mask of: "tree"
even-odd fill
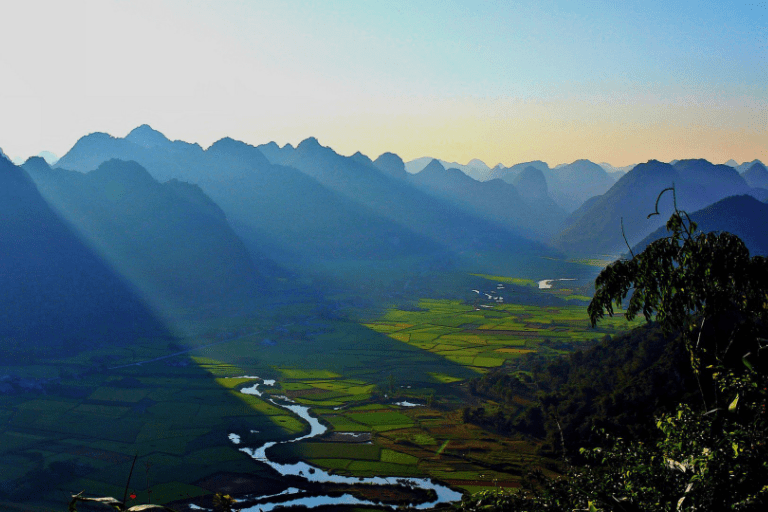
[[[619,260],[606,267],[595,280],[596,291],[587,311],[593,325],[607,313],[613,316],[615,303],[619,307],[631,291],[625,315],[629,321],[641,311],[647,320],[655,319],[668,332],[680,330],[690,355],[694,371],[709,386],[701,390],[706,406],[722,405],[722,396],[714,379],[724,371],[742,374],[749,369],[765,368],[763,345],[768,315],[768,260],[759,256],[751,257],[744,243],[735,235],[728,233],[700,233],[685,211],[678,210],[675,203],[675,210],[667,223],[668,236],[652,243],[641,253],[628,260]]]
[[[751,257],[742,241],[730,233],[699,233],[687,213],[676,208],[666,225],[670,235],[649,245],[642,253],[609,265],[597,278],[595,295],[587,310],[593,325],[630,296],[625,315],[630,320],[642,311],[646,319],[657,321],[668,332],[680,332],[700,383],[704,407],[681,403],[674,412],[657,418],[657,438],[625,440],[608,435],[608,447],[582,451],[590,463],[582,467],[568,467],[564,478],[544,481],[543,486],[525,485],[520,493],[492,492],[476,495],[462,503],[460,510],[588,510],[592,511],[689,510],[766,510],[768,506],[768,418],[766,414],[766,320],[768,316],[768,264],[763,257]]]

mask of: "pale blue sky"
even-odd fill
[[[768,84],[767,2],[636,2],[298,1],[240,1],[79,0],[29,2],[3,2],[4,28],[0,32],[0,145],[10,156],[24,156],[48,149],[62,155],[82,134],[103,130],[121,136],[145,121],[170,136],[207,145],[226,134],[256,144],[272,140],[295,143],[312,135],[346,155],[360,149],[374,158],[384,151],[396,151],[406,159],[427,155],[465,162],[476,156],[491,165],[539,158],[554,164],[584,158],[621,165],[656,158],[704,157],[716,161],[766,159]]]

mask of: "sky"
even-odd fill
[[[83,135],[98,131],[121,137],[145,122],[170,137],[207,146],[226,135],[253,144],[296,144],[310,135],[344,155],[360,151],[373,158],[388,150],[408,161],[425,155],[465,163],[475,157],[492,166],[541,159],[553,165],[583,158],[620,166],[657,159],[705,158],[717,163],[768,158],[768,2],[686,1],[403,1],[67,0],[0,0],[0,146],[9,157],[27,157],[46,150],[61,156]]]

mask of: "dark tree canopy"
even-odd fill
[[[656,420],[657,436],[625,440],[607,432],[610,444],[604,449],[581,450],[590,463],[581,467],[566,465],[564,478],[549,480],[540,476],[516,493],[485,491],[463,501],[461,511],[542,510],[639,511],[768,510],[768,379],[766,375],[768,344],[768,261],[762,257],[751,257],[742,240],[729,233],[700,233],[686,213],[676,208],[667,225],[670,235],[651,244],[641,253],[609,265],[596,279],[596,292],[587,310],[593,325],[629,297],[625,315],[630,319],[641,313],[649,320],[654,320],[669,333],[681,333],[680,350],[688,350],[692,367],[698,378],[705,408],[682,401],[672,414],[661,414]]]
[[[700,233],[684,211],[676,210],[667,223],[668,236],[652,243],[641,253],[628,260],[619,260],[606,267],[595,280],[596,292],[588,308],[588,314],[593,325],[606,314],[614,315],[614,305],[619,306],[630,295],[625,314],[629,320],[641,312],[647,320],[655,319],[667,331],[682,330],[692,357],[707,366],[721,362],[730,367],[738,366],[743,357],[755,359],[759,350],[758,338],[766,317],[768,298],[768,260],[760,256],[751,257],[744,243],[736,236],[726,232],[714,233]]]

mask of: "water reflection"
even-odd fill
[[[310,415],[308,407],[296,404],[286,397],[266,398],[271,403],[294,413],[310,425],[310,433],[284,442],[268,442],[258,448],[240,447],[239,449],[258,461],[266,464],[283,476],[295,476],[314,483],[330,483],[356,485],[397,486],[434,491],[437,497],[434,501],[410,506],[420,509],[429,509],[439,504],[460,501],[462,494],[426,478],[400,477],[372,477],[366,478],[345,476],[333,474],[303,462],[291,464],[282,464],[268,459],[267,451],[278,444],[297,442],[322,435],[328,430],[317,418]],[[397,508],[395,505],[373,502],[357,498],[349,494],[338,496],[315,496],[299,498],[292,501],[260,504],[243,510],[250,512],[267,512],[278,506],[304,506],[308,508],[330,505],[361,505]],[[263,380],[240,391],[246,394],[262,396],[262,392],[258,390],[259,384],[274,386],[275,381]]]

